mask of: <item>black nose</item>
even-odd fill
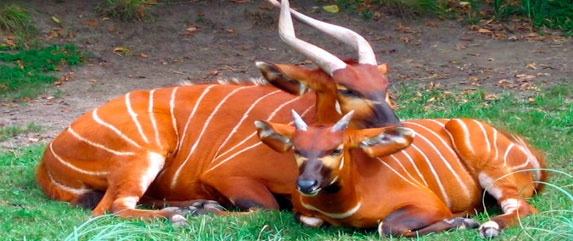
[[[298,179],[297,181],[297,185],[299,190],[304,193],[310,193],[316,189],[318,182],[317,180],[313,179]]]

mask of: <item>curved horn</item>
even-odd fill
[[[331,131],[332,132],[342,131],[346,129],[351,119],[354,112],[354,110],[353,110],[344,115],[337,123],[332,126]]]
[[[371,46],[366,39],[357,33],[349,29],[343,27],[318,20],[309,17],[294,10],[290,9],[290,11],[295,17],[299,21],[315,28],[351,46],[358,51],[359,59],[359,63],[364,64],[368,64],[377,65],[376,57],[373,50]],[[266,0],[277,7],[281,7],[281,3],[275,0]]]
[[[290,9],[288,0],[283,0],[281,3],[281,8],[279,20],[279,33],[281,38],[286,44],[291,46],[297,51],[304,55],[311,60],[329,74],[332,75],[334,71],[347,67],[345,63],[332,54],[316,46],[297,38],[295,34],[294,28],[289,10]]]
[[[292,115],[294,120],[295,128],[299,130],[306,131],[308,128],[308,126],[300,116],[295,110],[291,110]]]

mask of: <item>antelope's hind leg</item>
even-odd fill
[[[98,216],[103,214],[108,211],[122,218],[141,218],[148,220],[158,217],[168,218],[175,226],[181,225],[186,223],[185,216],[190,210],[174,207],[170,207],[159,210],[142,210],[136,209],[136,205],[163,167],[165,159],[162,155],[150,152],[146,154],[146,158],[142,158],[127,160],[120,167],[116,168],[108,177],[108,187],[102,199],[93,211],[92,216]]]
[[[504,228],[512,226],[518,222],[518,218],[522,218],[538,211],[524,199],[533,196],[536,188],[534,181],[534,176],[532,172],[516,172],[516,171],[535,167],[534,163],[542,167],[543,163],[539,156],[534,155],[527,145],[498,132],[495,128],[476,120],[462,119],[454,119],[445,126],[450,135],[456,151],[468,167],[476,172],[480,186],[493,196],[502,209],[504,214],[494,217],[480,226],[480,234],[486,238],[493,238],[499,235],[500,231]],[[543,173],[539,172],[538,176],[543,180]]]

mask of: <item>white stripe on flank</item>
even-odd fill
[[[407,152],[408,149],[404,149],[399,152],[403,154],[404,154],[409,161],[416,172],[418,176],[423,182],[426,187],[428,186],[428,184],[415,163],[412,158]]]
[[[211,85],[207,87],[206,87],[201,94],[195,103],[194,107],[193,107],[192,111],[188,117],[185,125],[183,131],[181,138],[178,141],[178,145],[176,149],[176,151],[177,151],[185,140],[187,132],[187,130],[191,122],[191,120],[194,116],[204,97],[215,85]],[[172,183],[172,187],[174,185],[175,179]]]
[[[507,164],[507,157],[511,149],[513,148],[514,144],[515,143],[510,143],[510,144],[507,148],[505,153],[504,156],[503,161],[504,159],[503,165],[506,166]]]
[[[416,184],[415,184],[403,176],[397,171],[388,164],[386,163],[378,157],[376,157],[377,160],[384,165],[398,176],[403,179],[403,180],[416,187],[420,187]]]
[[[108,172],[97,172],[87,171],[83,169],[77,167],[62,159],[61,157],[57,155],[53,149],[53,145],[52,147],[53,142],[52,141],[49,145],[49,147],[50,151],[57,160],[62,164],[68,167],[73,170],[83,174],[89,175],[100,176],[108,175],[110,173]]]
[[[137,115],[133,110],[130,100],[130,93],[127,93],[125,96],[125,100],[127,109],[138,130],[138,131],[140,134],[145,143],[149,143],[148,139],[147,138],[143,132],[142,128],[138,120],[137,119]]]
[[[97,114],[97,110],[99,110],[97,108],[93,110],[92,115],[93,118],[97,123],[102,125],[108,128],[120,136],[121,138],[135,146],[139,148],[141,148],[141,146],[137,143],[128,137],[124,135],[121,131],[112,125],[101,120]]]
[[[233,128],[226,138],[219,147],[214,156],[217,157],[219,153],[236,132],[243,122],[249,115],[252,109],[261,101],[267,97],[275,94],[281,92],[281,90],[277,90],[263,96],[259,98],[251,104],[251,105],[245,112],[240,120]]]
[[[172,121],[173,128],[176,136],[177,142],[175,150],[177,150],[179,146],[180,142],[180,140],[177,125],[177,121],[174,114],[175,100],[176,93],[179,87],[175,87],[172,92],[171,94],[170,103],[170,113]]]
[[[157,126],[155,117],[154,112],[154,95],[155,89],[150,91],[149,104],[148,111],[150,118],[150,119],[154,132],[156,144],[160,147],[162,147],[159,136],[159,132]]]
[[[488,154],[491,153],[491,145],[485,129],[481,122],[478,121],[474,119],[472,121],[476,123],[480,128],[484,136],[484,138],[486,142],[487,152]]]
[[[467,198],[471,198],[471,193],[470,193],[465,181],[459,176],[457,171],[453,168],[449,162],[442,154],[440,150],[430,141],[426,137],[420,133],[415,131],[417,137],[419,137],[425,141],[438,155],[448,169],[454,176],[457,182],[463,190]],[[459,170],[466,171],[463,165],[454,152],[450,147],[444,140],[431,130],[421,125],[414,123],[410,123],[418,126],[424,129],[432,134],[439,140],[440,140],[444,147],[449,150],[459,166]],[[472,180],[473,183],[473,178],[469,177],[465,180]],[[467,174],[467,172],[463,172]]]
[[[353,207],[347,211],[342,213],[332,213],[323,211],[309,204],[304,203],[302,199],[302,194],[301,196],[300,203],[302,204],[304,208],[315,211],[319,212],[322,214],[331,218],[337,219],[341,219],[346,218],[353,215],[354,214],[358,211],[361,205],[361,201],[360,201]]]
[[[409,178],[415,182],[416,182],[419,187],[424,187],[424,185],[423,185],[416,180],[408,171],[403,165],[399,159],[397,159],[393,154],[388,157],[390,157],[397,163],[399,164],[402,169],[408,176]]]
[[[162,155],[158,153],[153,152],[149,152],[147,156],[148,164],[147,168],[146,169],[141,178],[140,185],[142,195],[147,190],[149,186],[155,179],[159,172],[163,169],[165,162],[165,157]]]
[[[68,126],[67,131],[71,133],[75,138],[97,148],[99,148],[109,152],[113,154],[123,156],[130,155],[134,155],[134,153],[132,152],[123,152],[110,149],[105,146],[104,145],[93,142],[83,137],[74,131],[71,127],[72,126]]]
[[[412,144],[411,147],[418,151],[423,157],[427,164],[434,177],[435,180],[438,185],[439,188],[444,199],[444,201],[447,207],[450,208],[451,206],[450,200],[445,191],[445,189],[442,183],[440,178],[437,173],[429,159],[424,152],[421,151],[416,145]]]
[[[195,142],[188,152],[188,154],[183,162],[178,168],[173,176],[170,188],[174,188],[176,184],[181,171],[195,151],[197,146],[201,141],[203,135],[214,115],[218,112],[220,108],[228,99],[228,98],[232,96],[239,91],[246,88],[255,87],[253,86],[242,86],[244,87],[237,88],[232,91],[225,96],[211,112],[211,113],[208,117],[204,123],[199,136],[195,140]],[[191,119],[194,114],[199,103],[203,97],[213,85],[207,88],[201,96],[198,101],[194,108],[192,113],[189,118],[183,134],[182,142],[186,141],[184,138],[187,131],[186,131]]]
[[[464,141],[466,146],[471,153],[475,153],[471,144],[470,138],[470,134],[468,129],[465,123],[460,119],[453,119],[453,121],[456,121],[461,126],[462,130],[464,133]],[[453,142],[453,137],[452,140]],[[454,147],[456,147],[455,145]]]
[[[225,152],[215,157],[215,158],[211,163],[215,162],[216,160],[232,151],[239,146],[243,144],[251,138],[255,136],[257,133],[256,129],[254,132],[242,141],[231,148],[229,149]],[[267,121],[271,121],[278,112],[285,106],[300,99],[303,96],[299,96],[288,101],[277,107],[269,116],[266,120]]]
[[[445,124],[437,120],[433,119],[427,119],[425,120],[433,122],[435,123],[441,126],[441,127],[445,127]],[[446,122],[450,120],[448,119],[444,119]],[[407,122],[410,123],[412,122]]]
[[[75,195],[81,195],[89,191],[88,189],[82,188],[75,188],[64,185],[56,181],[48,170],[46,170],[46,172],[51,182],[59,188],[67,192],[73,193]]]
[[[493,144],[495,152],[494,159],[497,160],[499,154],[498,152],[497,141],[497,137],[498,133],[496,129],[495,128],[491,128],[493,129]]]
[[[232,159],[238,155],[246,151],[256,147],[263,143],[260,141],[258,142],[239,151],[238,151],[232,155],[218,163],[212,167],[208,170],[206,172],[213,170],[223,164]],[[253,133],[242,141],[242,142],[237,145],[235,145],[232,149],[236,148],[236,147],[241,145],[248,140],[256,135],[256,131]],[[315,106],[311,106],[305,110],[301,116],[305,116],[307,112]],[[224,155],[229,152],[225,152],[225,153],[221,155],[216,157],[215,160]],[[275,115],[271,114],[271,116],[268,121]],[[290,124],[294,123],[293,122],[292,120],[289,124]],[[283,106],[279,107],[282,108],[282,107]]]

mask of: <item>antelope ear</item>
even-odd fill
[[[382,63],[377,66],[379,72],[383,75],[387,75],[388,71],[389,68],[387,63]]]
[[[270,83],[274,86],[288,93],[301,96],[310,90],[305,80],[307,78],[303,77],[308,69],[292,65],[283,65],[267,63],[262,61],[256,61],[256,66],[261,72],[265,78]]]
[[[358,138],[358,142],[356,146],[360,148],[371,157],[376,157],[389,155],[399,151],[409,146],[414,139],[415,133],[413,130],[403,127],[392,127],[388,128],[378,128],[366,130],[361,130],[358,132],[367,131],[370,133],[364,133],[363,138]]]
[[[254,123],[257,129],[258,135],[261,141],[276,151],[283,153],[291,149],[292,145],[292,138],[295,131],[294,127],[289,125],[283,124],[272,123],[263,121],[255,121]]]

